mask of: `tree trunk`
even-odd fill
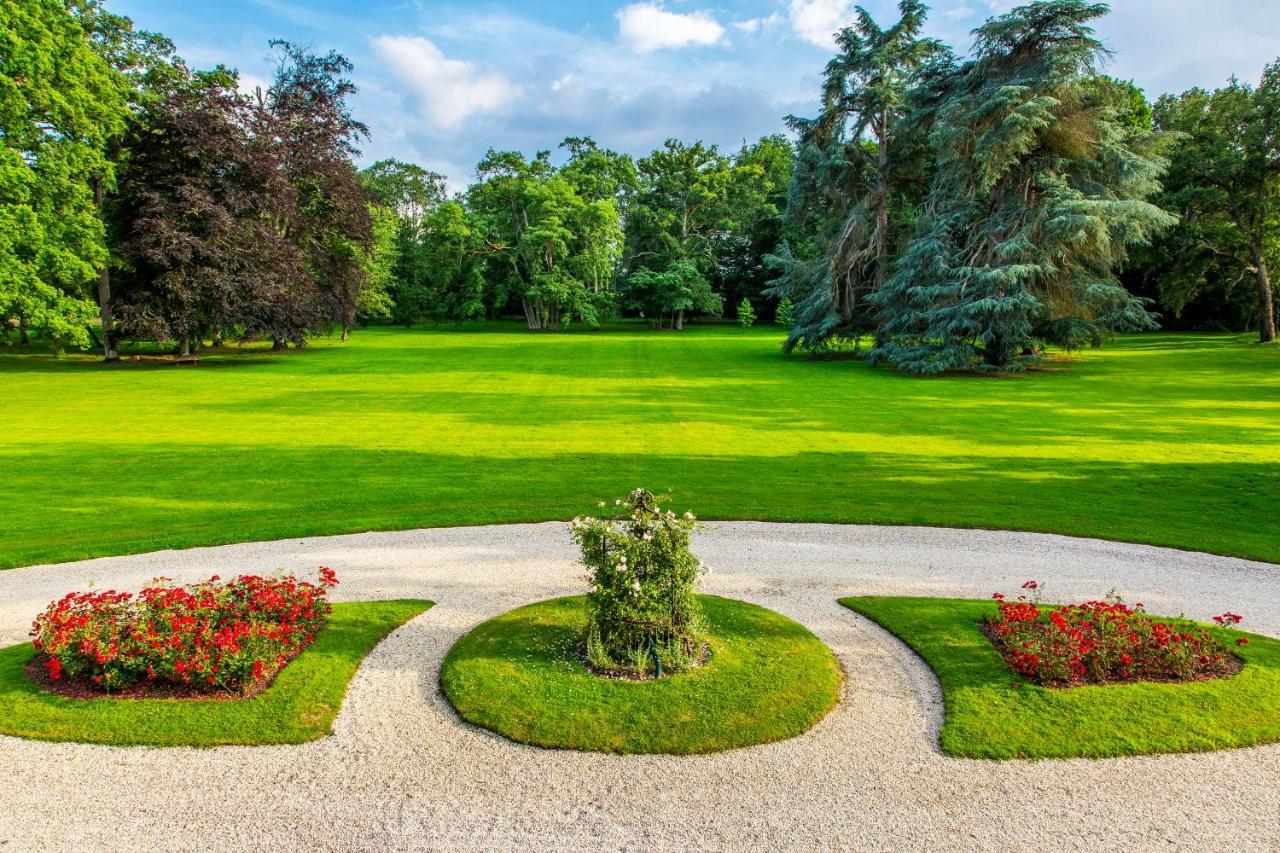
[[[20,314],[18,319],[19,321],[19,344],[25,346],[30,344],[29,329],[29,319],[24,315]]]
[[[224,339],[222,327],[215,327],[212,334],[211,342],[211,346],[216,348],[224,346]]]
[[[541,318],[536,305],[528,300],[526,297],[522,297],[522,305],[526,318],[528,329],[532,331],[538,331],[542,329]]]
[[[680,309],[676,314],[674,318],[673,325],[674,330],[678,331],[682,331],[684,327],[684,310]]]
[[[190,337],[186,334],[182,334],[180,341],[180,350],[179,355],[185,357],[191,355]]]
[[[104,262],[99,274],[97,288],[102,328],[102,344],[105,362],[118,361],[119,355],[113,343],[113,317],[111,302],[109,258]],[[103,199],[102,181],[100,176],[95,176],[91,179],[95,205],[101,214]]]
[[[1277,324],[1273,291],[1265,258],[1263,247],[1251,240],[1257,284],[1259,308],[1259,330],[1260,342],[1267,343],[1275,341],[1277,337]]]
[[[281,352],[287,350],[288,346],[287,341],[281,338],[273,336],[273,340],[272,351],[277,352]]]
[[[349,339],[350,331],[350,326],[344,323],[342,329],[340,340],[345,343]]]

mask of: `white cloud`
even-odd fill
[[[775,12],[768,16],[736,21],[732,22],[732,26],[739,30],[749,34],[754,34],[761,31],[767,31],[784,20],[783,16]]]
[[[852,22],[853,3],[848,0],[791,0],[789,8],[789,17],[792,28],[801,38],[821,47],[834,47],[833,33]]]
[[[456,130],[472,115],[501,111],[519,95],[521,89],[498,72],[482,73],[473,63],[448,58],[432,41],[419,36],[388,36],[372,38],[374,51],[396,77],[414,96],[424,120],[437,130],[448,131]]]
[[[676,48],[692,45],[706,46],[721,43],[726,31],[708,12],[700,11],[684,14],[668,11],[658,3],[635,3],[618,11],[616,15],[619,22],[619,35],[621,39],[639,53],[648,53],[659,49]]]

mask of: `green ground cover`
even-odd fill
[[[52,694],[32,684],[24,669],[35,653],[29,643],[0,649],[0,734],[43,740],[123,745],[188,746],[291,744],[314,740],[329,734],[350,682],[364,657],[388,633],[431,607],[431,601],[391,600],[371,602],[333,604],[333,613],[311,647],[287,666],[268,689],[252,699],[208,701],[147,699],[74,699]]]
[[[1280,741],[1280,640],[1254,634],[1242,634],[1252,641],[1237,651],[1246,665],[1230,678],[1186,683],[1143,683],[1050,689],[1020,683],[977,625],[980,619],[995,612],[993,602],[955,599],[887,597],[841,598],[841,604],[870,618],[911,647],[933,670],[942,686],[947,716],[939,737],[942,750],[951,756],[989,759],[1095,757],[1217,750]]]
[[[1280,348],[1251,345],[1247,335],[1157,334],[1127,337],[1053,370],[1017,376],[917,378],[848,361],[818,362],[779,353],[779,329],[713,325],[659,334],[631,325],[596,333],[537,334],[493,324],[468,329],[366,329],[344,344],[324,338],[305,351],[274,356],[254,349],[203,358],[195,369],[143,362],[104,366],[90,356],[47,357],[0,346],[0,469],[0,567],[216,543],[381,529],[566,519],[639,485],[674,490],[679,504],[704,518],[946,525],[1034,530],[1150,543],[1280,561],[1280,533],[1273,521],[1280,502]]]
[[[657,680],[636,681],[606,678],[586,669],[577,651],[587,624],[585,597],[560,598],[525,606],[482,623],[456,643],[446,657],[440,676],[445,694],[464,719],[520,742],[546,747],[621,753],[707,753],[789,738],[808,730],[836,704],[843,675],[832,652],[803,626],[779,614],[745,602],[701,595],[713,654],[701,667]]]

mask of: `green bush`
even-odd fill
[[[784,297],[779,301],[776,309],[775,320],[776,324],[784,328],[791,328],[794,324],[794,304],[789,297]]]
[[[754,323],[756,319],[756,315],[749,299],[743,298],[739,304],[737,311],[737,317],[739,325],[744,328],[750,328]]]
[[[689,549],[690,534],[698,527],[692,512],[679,516],[661,506],[666,501],[641,488],[614,503],[615,511],[611,518],[580,517],[573,520],[570,528],[581,549],[591,587],[588,598],[589,620],[583,647],[588,663],[599,672],[645,677],[688,669],[701,661],[705,648],[702,613],[695,594],[703,567]]]

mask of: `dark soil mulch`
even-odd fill
[[[1243,662],[1236,654],[1228,653],[1221,669],[1215,672],[1205,673],[1189,678],[1183,678],[1171,675],[1120,678],[1097,680],[1090,677],[1066,684],[1043,684],[1036,679],[1018,674],[1013,668],[1010,651],[1004,640],[993,628],[990,622],[983,620],[978,623],[979,629],[1001,655],[1014,674],[1028,683],[1052,689],[1068,689],[1084,686],[1099,686],[1140,683],[1188,683],[1229,678],[1239,673],[1243,668]]]

